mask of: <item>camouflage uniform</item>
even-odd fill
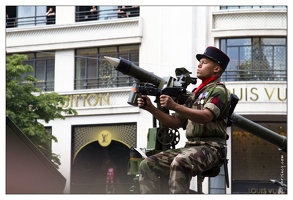
[[[209,109],[215,114],[215,119],[206,125],[195,123],[183,117],[177,113],[173,113],[182,121],[182,128],[186,130],[186,136],[187,140],[185,148],[172,149],[153,155],[143,160],[140,165],[140,173],[139,180],[141,193],[162,193],[164,192],[162,187],[167,187],[169,191],[164,191],[171,193],[189,193],[190,181],[192,177],[197,175],[216,166],[220,166],[223,164],[223,160],[221,152],[225,142],[227,121],[230,105],[229,97],[231,93],[221,84],[217,84],[217,80],[206,85],[195,95],[193,95],[186,101],[185,106],[194,108],[195,109]]]

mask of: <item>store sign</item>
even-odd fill
[[[65,108],[69,108],[67,107],[74,108],[87,108],[113,106],[124,106],[127,104],[127,100],[129,95],[129,91],[118,91],[116,92],[109,92],[93,93],[89,93],[73,94],[65,95],[68,99],[63,106]]]
[[[278,186],[273,184],[274,183],[266,183],[258,181],[246,181],[240,182],[242,181],[237,181],[237,183],[233,182],[232,185],[232,194],[278,194],[279,187]]]
[[[100,106],[105,105],[109,105],[110,103],[110,94],[108,93],[99,94],[97,93],[91,93],[89,94],[77,94],[65,95],[68,97],[68,101],[62,106],[65,107],[94,107],[98,105]]]
[[[287,85],[280,83],[261,83],[260,83],[226,84],[228,89],[239,97],[239,102],[286,102],[288,94],[287,91]],[[71,94],[67,95],[64,95],[68,97],[68,101],[62,106],[65,108],[71,107],[72,108],[85,108],[92,107],[115,106],[123,106],[128,105],[127,100],[129,96],[129,91],[114,91],[112,92],[90,93]]]
[[[287,90],[287,86],[284,84],[244,84],[234,85],[230,84],[232,85],[227,85],[227,87],[231,92],[235,94],[239,97],[239,101],[246,102],[285,102],[287,99],[287,94],[288,96]]]

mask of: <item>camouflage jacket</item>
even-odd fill
[[[199,138],[214,137],[221,138],[225,139],[226,135],[226,130],[228,117],[229,113],[230,103],[230,91],[226,88],[224,84],[219,82],[219,80],[214,80],[216,81],[210,83],[205,86],[195,95],[194,93],[189,97],[185,103],[185,106],[190,108],[199,109],[203,110],[207,108],[213,112],[214,116],[214,120],[206,124],[202,124],[196,123],[186,118],[175,112],[174,115],[178,117],[181,121],[183,129],[186,129],[186,137],[190,142],[195,138]]]

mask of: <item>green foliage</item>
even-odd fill
[[[65,96],[61,96],[54,92],[42,93],[42,91],[33,85],[38,81],[32,76],[33,68],[29,65],[22,65],[23,61],[27,59],[27,55],[15,54],[10,56],[6,56],[6,114],[38,148],[48,159],[52,161],[56,168],[59,168],[60,162],[59,157],[60,156],[51,152],[51,141],[58,142],[56,137],[54,135],[46,133],[46,129],[40,120],[47,123],[56,118],[65,119],[65,115],[77,115],[77,112],[71,108],[65,109],[61,106],[68,100]]]

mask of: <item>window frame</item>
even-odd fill
[[[56,12],[56,6],[6,6],[6,28],[11,28],[29,26],[39,26],[55,24]],[[33,15],[28,14],[27,16],[21,17],[19,15],[20,9],[21,7],[25,7],[33,9],[34,13]],[[55,14],[50,16],[46,16],[46,14],[50,7],[51,8],[52,8]],[[39,12],[44,13],[40,15]],[[28,13],[23,12],[26,14]]]
[[[222,81],[287,81],[287,37],[245,37],[241,38],[220,38],[220,49],[224,52],[230,57],[230,61],[228,66],[222,76]],[[246,44],[236,44],[237,40],[240,41],[246,39]],[[269,41],[271,38],[271,44],[265,44],[264,42],[265,40]],[[270,54],[266,48],[271,48],[271,57],[269,56]],[[276,60],[276,54],[279,53],[279,58],[280,59]],[[277,39],[284,40],[277,44]],[[241,61],[241,56],[244,58]],[[273,43],[275,39],[276,44]],[[279,61],[280,65],[277,65]],[[235,40],[233,45],[233,40]]]
[[[45,53],[32,52],[34,53],[22,53],[28,56],[28,59],[24,61],[23,60],[23,64],[27,64],[33,67],[33,77],[37,79],[37,81],[38,82],[34,83],[34,86],[40,89],[45,92],[50,92],[54,91],[55,81],[55,55],[53,52],[54,56],[44,57],[37,57],[41,54],[46,56],[47,55],[52,55],[52,53],[46,52],[48,53],[43,54]],[[44,79],[39,79],[37,74],[37,70],[39,70],[40,68],[42,72],[43,70],[43,75]],[[48,75],[48,69],[51,68],[54,70],[49,72],[52,76],[52,78],[49,78]],[[52,65],[53,66],[48,66],[48,62],[51,61]],[[38,64],[39,61],[42,62],[42,66]]]
[[[139,44],[131,44],[129,45],[111,46],[91,48],[75,49],[75,61],[74,90],[95,89],[108,88],[127,87],[132,86],[135,79],[118,71],[112,66],[110,64],[103,56],[107,56],[117,58],[121,57],[130,61],[137,65],[138,65],[139,61]],[[85,51],[90,49],[96,50],[97,54],[88,56],[82,55],[78,55],[78,51]],[[93,62],[96,67],[95,69],[89,69],[91,66],[88,58],[97,60]],[[84,63],[86,66],[78,66],[78,63]],[[89,77],[95,72],[95,77]],[[126,51],[128,47],[131,50]],[[90,75],[89,71],[92,70]],[[82,70],[84,71],[77,71]],[[109,49],[109,51],[106,50]]]

